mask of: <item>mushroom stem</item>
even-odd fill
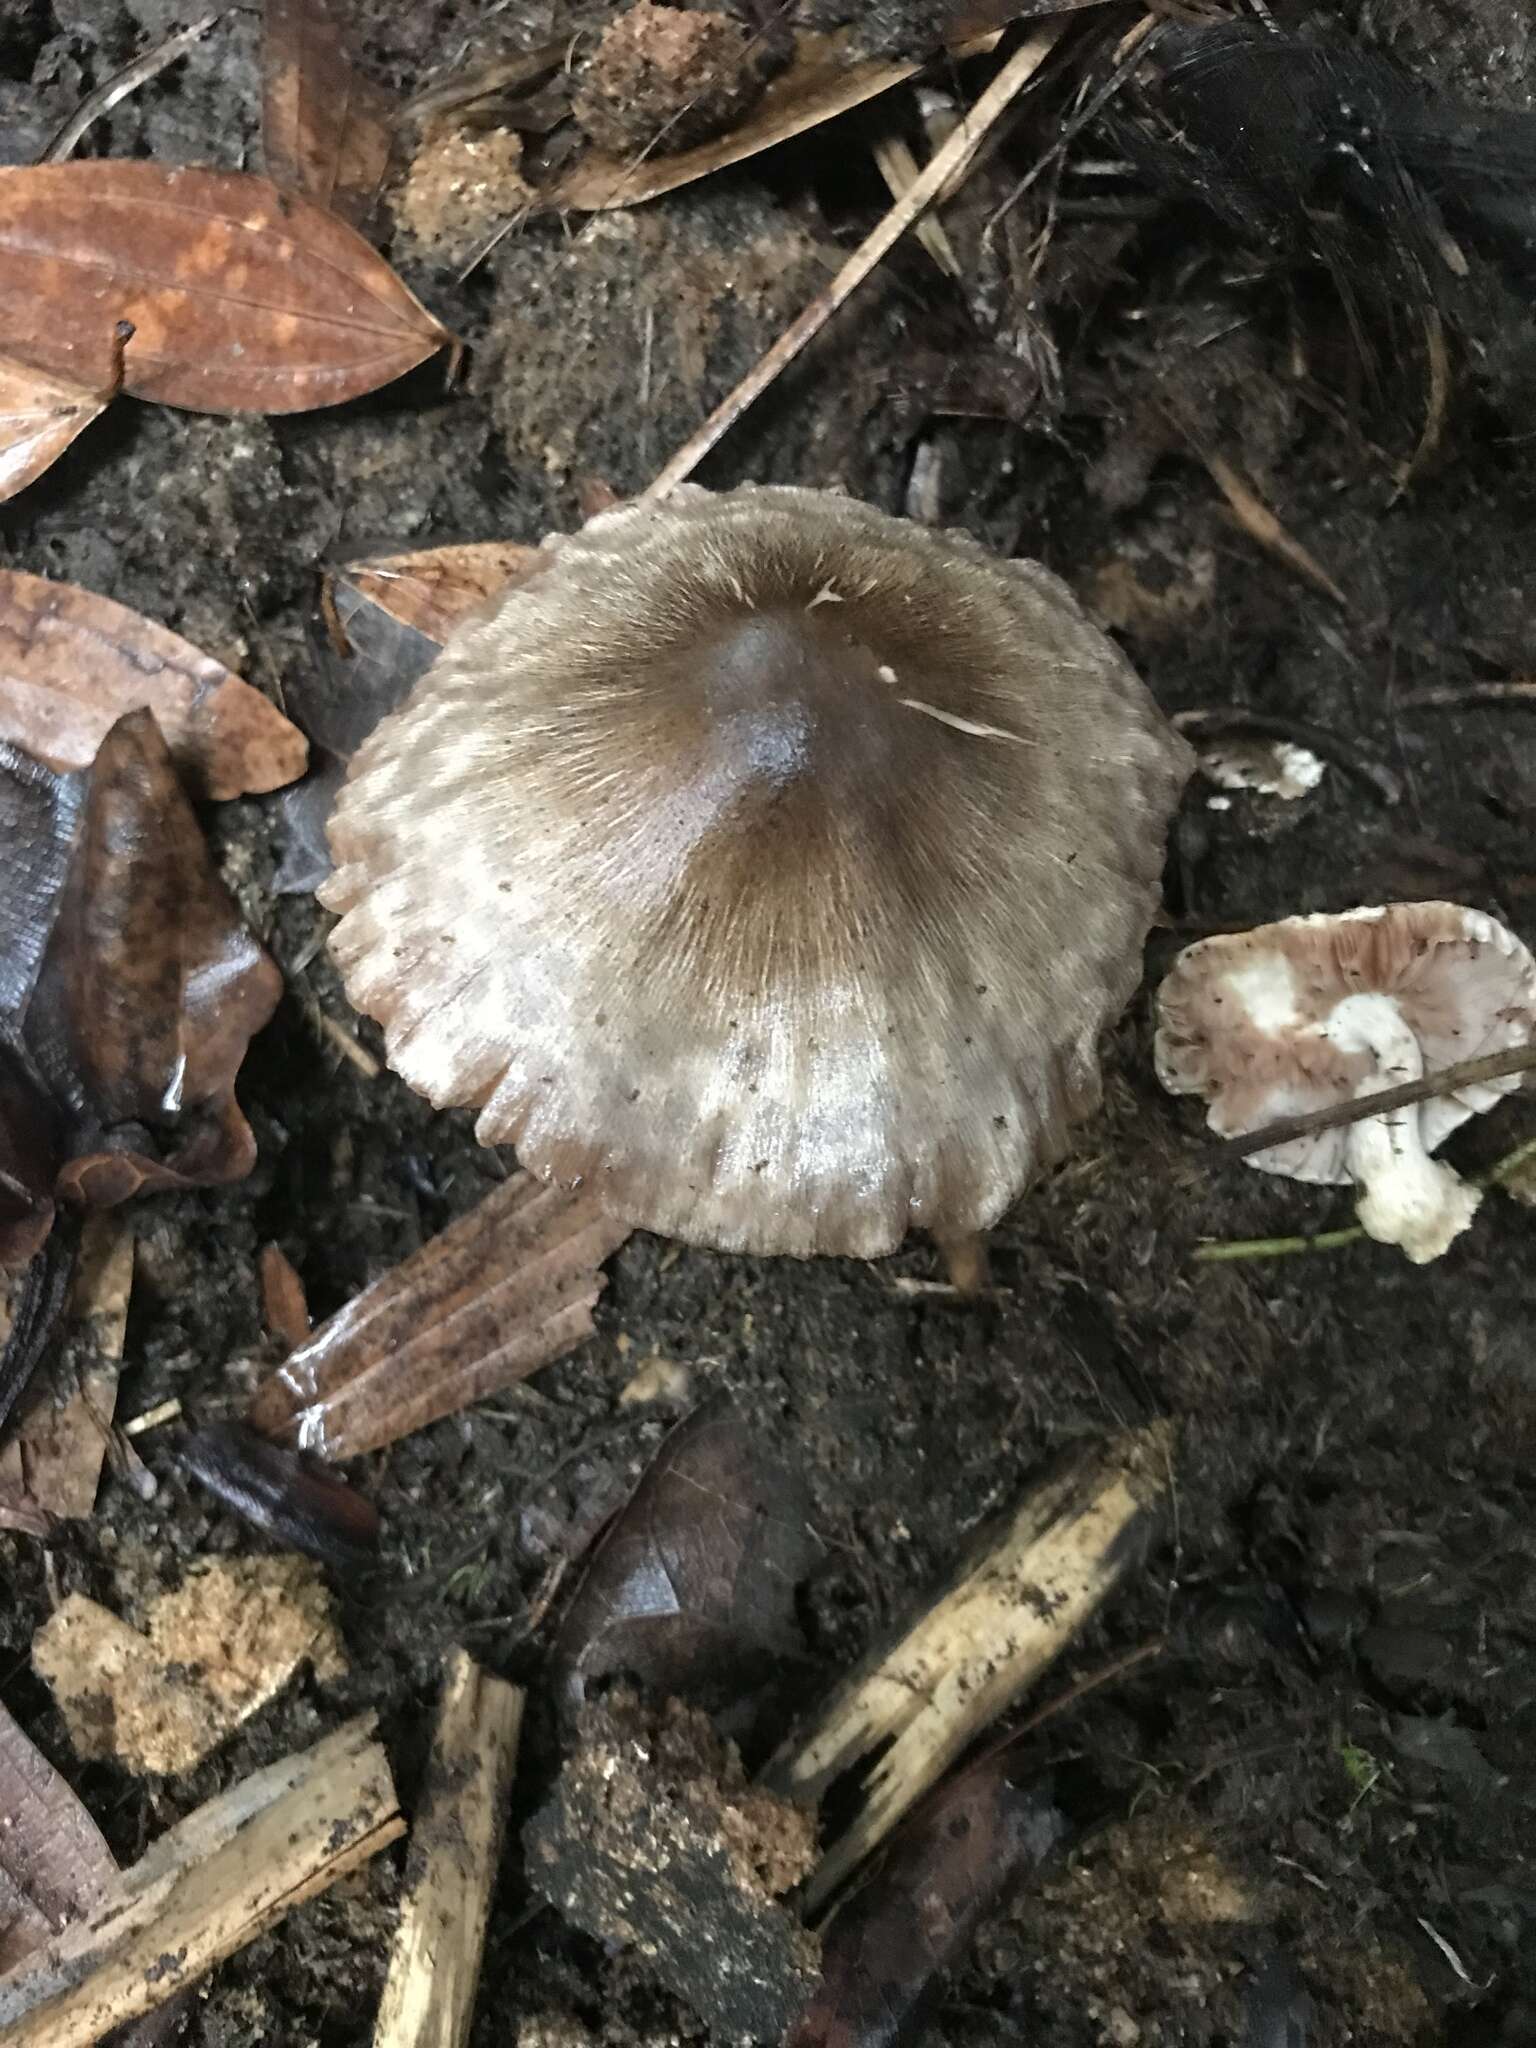
[[[1441,1255],[1471,1221],[1482,1193],[1461,1180],[1451,1167],[1428,1156],[1422,1140],[1421,1105],[1415,1102],[1360,1121],[1349,1129],[1345,1163],[1360,1192],[1356,1210],[1361,1226],[1374,1240],[1400,1246],[1412,1262],[1424,1263]],[[1421,1079],[1424,1069],[1421,1047],[1393,998],[1377,994],[1351,996],[1336,1006],[1325,1027],[1325,1035],[1344,1052],[1369,1052],[1376,1066],[1356,1095]]]

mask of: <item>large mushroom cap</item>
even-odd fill
[[[330,827],[338,868],[322,897],[344,915],[331,940],[353,1001],[384,1024],[391,1064],[434,1103],[479,1105],[479,1138],[514,1145],[524,1166],[565,1183],[590,1181],[619,1215],[683,1240],[764,1252],[884,1254],[916,1225],[953,1235],[985,1227],[1063,1147],[1067,1124],[1098,1100],[1097,1038],[1136,986],[1168,822],[1191,758],[1124,660],[1053,575],[830,494],[775,487],[712,494],[688,487],[660,505],[621,508],[546,546],[544,565],[452,640],[407,703],[359,751]]]

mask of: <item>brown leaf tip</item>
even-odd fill
[[[479,1133],[546,1178],[590,1183],[620,1216],[689,1241],[767,1252],[884,1254],[914,1225],[954,1234],[985,1228],[1064,1146],[1068,1122],[1097,1100],[1097,1038],[1137,983],[1166,828],[1191,758],[1118,652],[1050,573],[829,493],[787,488],[684,489],[662,504],[621,508],[546,546],[541,568],[455,636],[404,707],[358,753],[330,829],[339,869],[323,896],[343,917],[333,942],[354,1002],[384,1023],[392,1064],[434,1102],[481,1105]]]

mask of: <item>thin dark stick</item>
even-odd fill
[[[1008,1743],[1016,1742],[1085,1697],[1122,1676],[1142,1663],[1163,1653],[1168,1647],[1166,1638],[1159,1636],[1149,1639],[1133,1649],[1094,1669],[1038,1709],[1016,1728],[1010,1731],[1006,1739]]]
[[[1536,1069],[1536,1045],[1509,1049],[1426,1074],[1417,1080],[1355,1098],[1322,1110],[1280,1119],[1256,1131],[1223,1141],[1219,1150],[1228,1157],[1239,1158],[1318,1132],[1347,1125],[1469,1086]]]

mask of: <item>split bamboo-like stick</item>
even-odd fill
[[[991,1526],[937,1597],[895,1642],[871,1654],[834,1693],[810,1730],[779,1753],[765,1773],[769,1787],[786,1795],[812,1798],[888,1744],[863,1786],[854,1821],[831,1845],[806,1886],[805,1910],[814,1915],[959,1755],[1064,1649],[1139,1555],[1170,1474],[1168,1425],[1128,1432],[1054,1470],[1011,1514]]]
[[[410,1885],[404,1900],[374,2037],[374,2048],[463,2048],[468,2041],[492,1890],[500,1854],[525,1698],[521,1689],[487,1674],[461,1650],[450,1661],[423,1805],[413,1831]]]
[[[404,1833],[386,1756],[373,1737],[374,1716],[359,1717],[311,1748],[255,1773],[213,1798],[167,1832],[79,1919],[0,1980],[0,2040],[6,2048],[88,2048],[114,2028],[156,2008],[309,1899]]]

